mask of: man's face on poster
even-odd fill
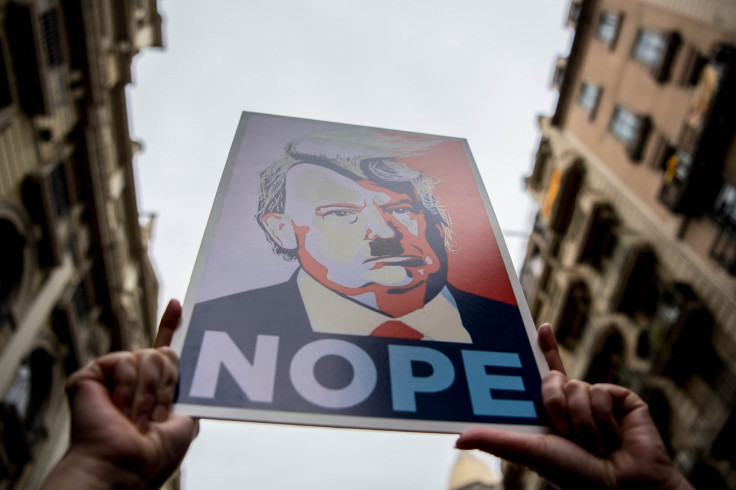
[[[303,269],[322,284],[342,294],[351,296],[378,291],[399,293],[413,289],[425,283],[430,275],[439,271],[441,267],[440,258],[427,239],[428,226],[438,226],[428,224],[424,208],[414,194],[394,191],[369,181],[356,181],[337,172],[317,165],[303,163],[293,167],[287,172],[284,215],[265,215],[264,220],[271,232],[285,247],[295,249]]]

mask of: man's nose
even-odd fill
[[[395,230],[380,210],[374,206],[369,206],[364,210],[366,222],[366,239],[371,240],[378,238],[388,239],[395,236]]]

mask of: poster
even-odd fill
[[[537,432],[546,426],[539,381],[547,366],[536,344],[536,332],[466,140],[461,139],[253,113],[243,113],[220,183],[184,304],[183,324],[172,343],[180,358],[180,379],[175,411],[201,417],[326,426],[453,433],[481,424]]]

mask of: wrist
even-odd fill
[[[47,476],[39,490],[51,490],[57,488],[71,488],[87,490],[134,489],[143,489],[148,488],[135,472],[123,468],[110,462],[76,450],[70,449]]]

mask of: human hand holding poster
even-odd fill
[[[479,425],[493,425],[527,432],[544,430],[546,417],[541,399],[540,376],[548,370],[535,340],[535,329],[489,201],[465,140],[253,113],[243,113],[219,187],[185,301],[183,324],[172,344],[180,356],[180,380],[176,411],[194,416],[268,422],[414,431],[457,432]]]

